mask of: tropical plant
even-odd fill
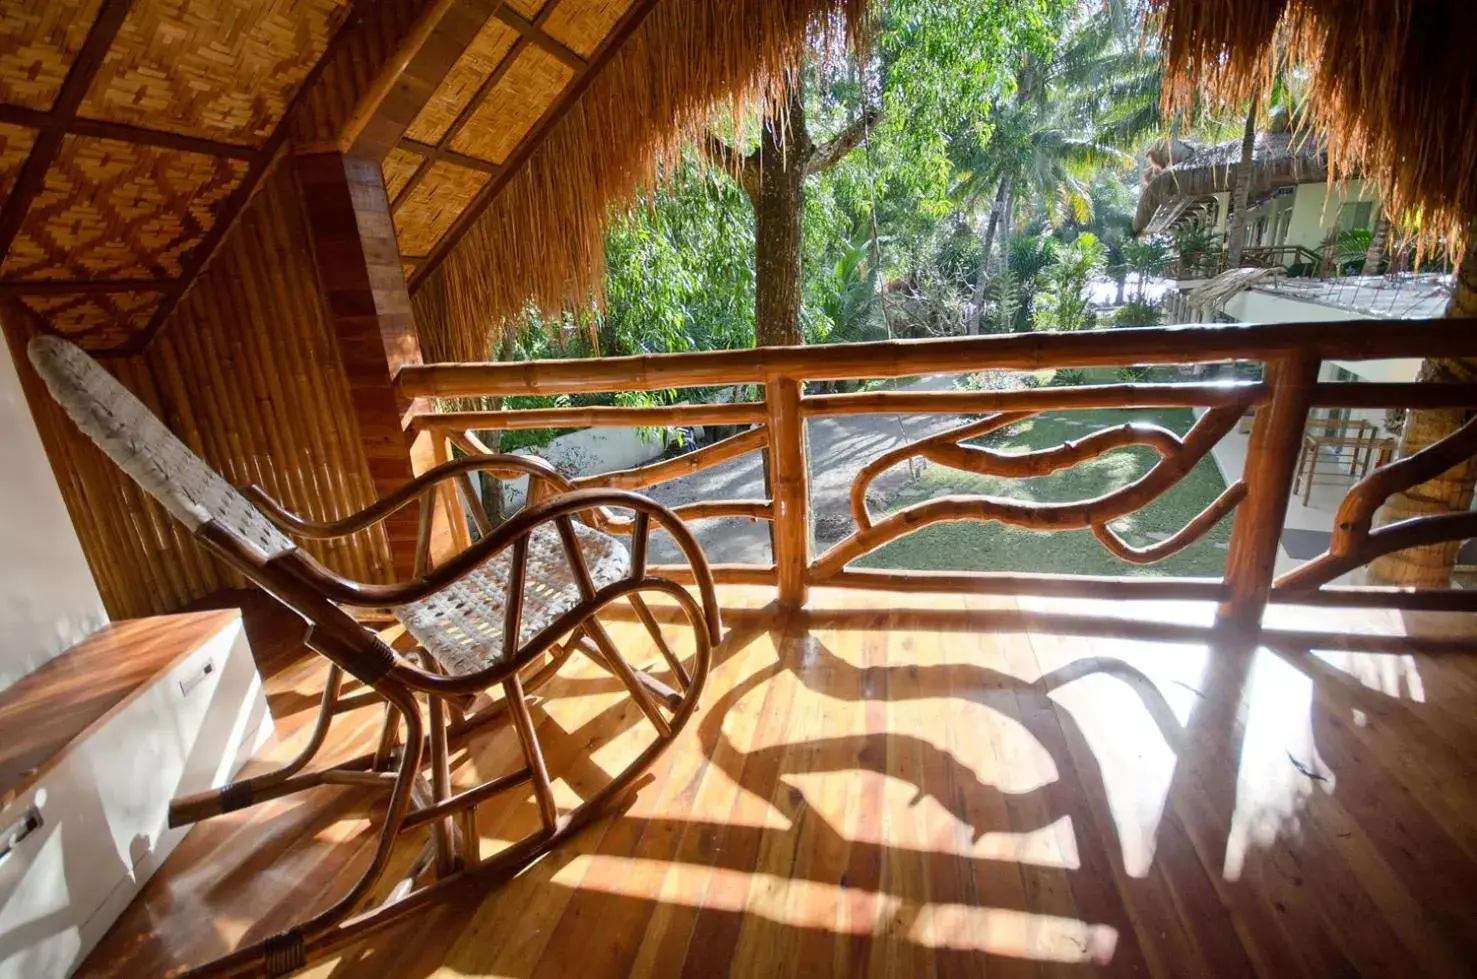
[[[1121,249],[1124,263],[1128,271],[1137,276],[1136,300],[1141,302],[1144,297],[1146,280],[1151,277],[1158,277],[1168,268],[1173,258],[1173,251],[1170,244],[1162,238],[1155,237],[1139,240],[1130,240],[1124,243]]]
[[[823,297],[819,304],[820,315],[813,324],[807,324],[806,334],[810,342],[856,342],[883,338],[884,330],[877,317],[878,298],[875,270],[871,262],[871,240],[867,235],[845,247],[819,284]]]
[[[1334,263],[1340,275],[1354,274],[1360,272],[1365,264],[1375,234],[1368,228],[1353,228],[1340,231],[1334,244]]]
[[[955,162],[963,174],[956,192],[965,203],[990,201],[981,236],[985,263],[975,285],[976,306],[982,309],[989,263],[999,229],[1003,227],[1007,251],[1018,199],[1031,201],[1054,227],[1088,228],[1094,224],[1099,201],[1094,192],[1094,176],[1103,165],[1128,166],[1132,159],[1113,141],[1097,133],[1094,126],[1115,107],[1114,94],[1141,90],[1149,61],[1130,53],[1108,17],[1083,22],[1046,56],[1027,55],[1016,73],[1012,92],[997,105],[988,132],[963,133],[953,142]]]
[[[1035,304],[1034,324],[1037,329],[1065,331],[1092,329],[1096,324],[1096,315],[1091,306],[1088,289],[1091,278],[1103,268],[1105,250],[1095,235],[1084,233],[1073,242],[1057,247],[1054,261],[1042,272],[1045,285]]]
[[[1158,304],[1137,299],[1122,306],[1113,312],[1111,323],[1116,327],[1140,327],[1161,325],[1164,321],[1164,313]]]

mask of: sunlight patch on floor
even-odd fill
[[[1336,780],[1333,772],[1318,754],[1312,726],[1313,681],[1309,676],[1269,650],[1261,649],[1256,653],[1243,701],[1245,715],[1235,802],[1222,873],[1229,880],[1239,880],[1250,848],[1268,849],[1281,837],[1296,834],[1307,799],[1316,791],[1333,793]]]
[[[1116,928],[1102,924],[1093,924],[1077,919],[998,908],[985,908],[953,904],[929,904],[919,909],[908,938],[933,947],[972,951],[1037,961],[1079,964],[1108,964],[1112,959],[1119,937]]]

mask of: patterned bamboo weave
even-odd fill
[[[465,675],[502,662],[517,651],[504,648],[503,638],[510,581],[511,546],[450,587],[424,600],[393,610],[405,627],[446,670],[455,675]],[[529,534],[528,559],[518,641],[521,646],[583,599],[557,529],[546,523]],[[620,579],[630,570],[629,553],[620,541],[577,523],[574,531],[597,590]]]

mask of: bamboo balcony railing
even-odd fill
[[[1351,489],[1339,510],[1329,552],[1274,580],[1274,565],[1308,413],[1314,408],[1477,407],[1477,385],[1317,382],[1321,361],[1477,356],[1477,322],[1456,320],[1267,325],[1195,326],[744,350],[583,360],[419,365],[402,368],[396,383],[406,397],[433,399],[635,391],[721,385],[762,385],[763,402],[707,405],[418,413],[410,423],[431,435],[438,459],[488,452],[475,433],[497,429],[587,425],[660,427],[707,424],[750,424],[753,428],[684,456],[628,470],[566,480],[564,487],[646,488],[754,452],[767,452],[769,499],[701,501],[676,510],[685,521],[736,515],[772,522],[773,565],[715,565],[718,582],[773,584],[783,605],[803,605],[813,585],[919,591],[1214,600],[1225,627],[1255,628],[1268,601],[1402,608],[1477,610],[1477,592],[1329,585],[1333,579],[1395,549],[1477,536],[1477,514],[1431,515],[1372,530],[1374,512],[1392,494],[1425,481],[1477,453],[1477,420],[1421,453],[1376,469]],[[983,572],[961,573],[851,569],[853,561],[922,527],[943,521],[994,520],[1044,533],[1088,529],[1112,554],[1131,563],[1150,564],[1187,546],[1231,512],[1237,514],[1221,578],[1140,578]],[[1010,477],[1044,476],[1128,445],[1149,446],[1160,458],[1141,479],[1099,497],[1067,503],[1044,503],[976,495],[926,499],[885,516],[867,511],[866,485],[888,467],[914,457],[968,472]],[[812,553],[805,420],[859,414],[961,414],[974,420],[886,453],[862,466],[850,491],[854,532],[819,555]],[[805,394],[806,381],[884,378],[981,370],[1215,363],[1236,359],[1265,365],[1261,382],[1132,383],[1010,391]],[[1140,549],[1125,543],[1108,524],[1149,504],[1179,482],[1253,407],[1256,414],[1243,473],[1206,509],[1166,539]],[[1011,455],[967,444],[967,440],[1049,409],[1191,407],[1205,410],[1183,437],[1158,426],[1136,424],[1107,429],[1049,449]],[[469,484],[460,486],[461,502],[481,521]],[[466,518],[451,521],[453,533],[468,535]],[[680,577],[682,568],[653,568]]]

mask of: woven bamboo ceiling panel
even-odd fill
[[[52,328],[94,349],[114,349],[147,336],[198,270],[223,223],[244,204],[255,174],[261,174],[293,101],[351,11],[351,0],[0,0],[0,108],[8,110],[0,130],[0,285]]]
[[[446,133],[458,116],[471,102],[478,90],[500,65],[520,35],[512,28],[495,19],[489,19],[408,129],[406,135],[412,139],[431,144],[438,142]]]
[[[271,133],[286,111],[289,99],[324,51],[348,6],[343,0],[136,0],[81,106],[83,116],[221,140],[258,145]]]
[[[631,5],[631,0],[563,0],[550,14],[543,27],[550,35],[582,56],[589,58]]]
[[[164,292],[137,291],[128,293],[21,297],[21,301],[59,333],[72,339],[85,349],[98,351],[113,350],[127,345],[137,333],[145,328],[164,297]]]
[[[0,102],[41,111],[49,110],[58,96],[68,70],[81,48],[101,0],[41,0],[37,2],[0,3]]]
[[[16,177],[35,141],[35,131],[16,125],[0,124],[0,205],[8,198]]]
[[[243,178],[247,164],[239,160],[138,145],[116,140],[68,135],[46,176],[44,188],[32,203],[0,270],[0,280],[171,279],[182,274],[184,255],[201,240],[221,202]]]
[[[408,195],[405,206],[396,211],[395,218],[397,237],[402,255],[417,257],[424,255],[446,232],[452,223],[472,200],[489,178],[488,174],[442,162],[431,164],[425,175]]]
[[[506,176],[569,102],[568,95],[595,66],[599,51],[615,37],[634,0],[507,0],[489,18],[409,126],[398,148],[382,162],[387,193],[393,205],[400,250],[413,274],[420,260],[433,261],[447,250],[468,223],[460,220],[497,192]]]

